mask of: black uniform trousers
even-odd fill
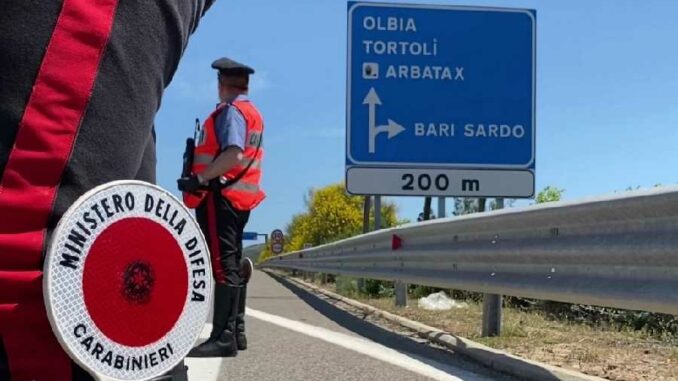
[[[234,208],[231,202],[218,192],[210,191],[196,210],[196,217],[201,229],[207,240],[212,258],[212,270],[216,282],[239,288],[242,282],[240,272],[240,263],[242,256],[242,241],[244,229],[249,219],[250,211],[242,211]]]

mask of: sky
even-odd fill
[[[550,185],[565,189],[564,199],[573,200],[621,191],[630,187],[678,184],[677,157],[678,123],[678,1],[668,0],[504,0],[430,1],[422,3],[528,8],[537,10],[537,90],[536,191]],[[203,19],[191,40],[173,80],[165,93],[156,120],[159,185],[177,195],[176,186],[186,137],[192,136],[195,117],[203,120],[214,109],[217,99],[216,73],[209,66],[214,59],[226,56],[254,67],[257,71],[252,80],[250,96],[265,118],[265,153],[263,186],[268,196],[264,203],[253,212],[246,230],[267,233],[285,226],[293,215],[304,210],[303,200],[309,189],[343,181],[345,163],[347,6],[344,0],[218,0]],[[423,206],[423,198],[388,198],[398,205],[400,217],[415,221]],[[453,201],[447,200],[448,214]],[[530,199],[515,205],[531,204]]]

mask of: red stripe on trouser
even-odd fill
[[[14,146],[10,154],[0,186],[0,270],[0,318],[0,333],[7,353],[12,381],[70,381],[72,376],[70,361],[54,337],[47,319],[42,298],[42,281],[41,264],[47,221],[52,209],[58,188],[91,94],[100,63],[110,34],[118,0],[64,0],[60,14],[45,54],[18,130]]]
[[[219,283],[226,283],[226,279],[223,267],[220,259],[221,255],[220,248],[219,237],[217,229],[216,202],[213,192],[209,192],[206,200],[207,206],[207,222],[209,234],[209,239],[212,267],[215,280]]]

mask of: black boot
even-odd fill
[[[187,375],[188,367],[184,363],[183,359],[178,365],[169,372],[162,376],[151,379],[150,381],[188,381],[188,373]]]
[[[228,287],[224,284],[215,283],[215,292],[213,304],[213,319],[212,330],[208,341],[215,341],[220,337],[221,333],[225,329],[229,313],[229,305],[228,298],[229,300]]]
[[[237,315],[236,318],[236,335],[237,349],[242,351],[247,349],[247,338],[245,334],[245,310],[246,304],[247,286],[245,283],[241,288],[240,292]]]
[[[235,357],[237,354],[237,347],[235,339],[235,324],[240,288],[217,283],[215,292],[214,309],[213,328],[210,337],[207,341],[192,349],[186,357]]]
[[[241,260],[240,264],[241,292],[239,300],[237,316],[236,317],[236,339],[238,350],[247,350],[247,338],[245,334],[245,311],[246,307],[247,285],[254,269],[252,261],[246,257]]]

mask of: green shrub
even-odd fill
[[[335,288],[337,293],[341,295],[349,297],[354,296],[358,294],[357,280],[351,277],[339,275],[335,277]]]

